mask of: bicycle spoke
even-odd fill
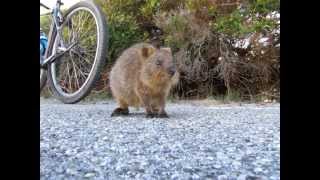
[[[87,77],[86,74],[88,75],[90,73],[90,69],[84,72],[83,73],[83,69],[86,70],[84,69],[88,69],[87,65],[84,65],[83,64],[83,60],[82,62],[80,56],[77,61],[75,62],[73,59],[71,60],[74,64],[74,65],[79,71],[77,72],[80,72],[82,76],[86,78]],[[79,65],[83,65],[83,66],[82,67],[84,68],[79,67],[76,62],[79,63]]]
[[[81,29],[80,27],[78,32],[80,32],[80,31],[84,26],[85,24],[88,20],[89,16],[87,15],[85,19],[83,17],[82,20]],[[87,28],[89,29],[88,26]]]
[[[89,63],[87,64],[91,64],[90,60],[88,61],[87,62],[88,59],[84,57],[80,54],[77,55],[85,61],[83,62]],[[93,56],[92,56],[93,58],[95,57]]]
[[[86,79],[87,77],[84,73],[84,71],[83,73],[80,67],[79,69],[79,66],[75,64],[75,66],[79,71],[80,75]]]
[[[71,60],[73,65],[74,73],[76,82],[74,83],[76,83],[75,86],[77,83],[77,88],[79,88],[80,87],[78,78],[76,69],[75,68],[75,64],[73,60]]]
[[[68,92],[68,83],[66,82],[70,81],[69,71],[69,67],[68,63],[64,66],[66,67],[63,72],[62,74],[62,78],[58,81],[61,82],[61,86],[63,87],[61,87],[64,91]]]
[[[87,29],[88,30],[84,32],[79,38],[86,37],[87,37],[87,38],[91,36],[87,36],[91,31],[93,27],[91,27]]]

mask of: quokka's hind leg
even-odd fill
[[[129,113],[128,104],[124,101],[119,99],[118,101],[117,99],[119,106],[119,107],[114,110],[111,115],[111,117],[115,116],[128,115]]]

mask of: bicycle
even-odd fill
[[[40,2],[40,5],[46,9],[50,10],[51,21],[52,20],[48,35],[48,39],[47,46],[45,50],[44,56],[40,56],[40,93],[47,82],[54,96],[64,103],[69,104],[77,103],[88,95],[93,88],[100,75],[100,73],[105,64],[108,44],[108,31],[105,17],[100,8],[92,1],[81,1],[67,9],[64,14],[60,9],[63,4],[61,0],[57,0],[55,5],[52,9]]]

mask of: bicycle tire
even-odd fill
[[[48,77],[47,79],[48,75],[47,68],[46,69],[42,68],[40,68],[40,93],[47,83]],[[52,51],[52,45],[53,45],[51,42],[49,45],[48,43],[46,54],[45,52],[44,58],[50,57],[48,56],[51,55]],[[50,25],[50,30],[49,34],[53,34],[48,38],[53,39],[51,38],[56,36],[55,35],[56,31],[53,24]],[[42,74],[41,72],[42,70]]]
[[[45,70],[44,69],[40,69],[40,94],[42,90],[46,84],[47,80],[47,74]]]
[[[72,95],[67,95],[63,93],[59,90],[59,87],[55,84],[54,79],[55,78],[51,68],[52,64],[48,65],[47,75],[49,86],[52,91],[53,95],[61,101],[66,104],[72,104],[76,103],[80,101],[88,95],[94,87],[95,84],[100,77],[100,73],[106,62],[106,58],[108,43],[108,29],[106,20],[104,15],[99,7],[91,1],[81,1],[68,9],[64,15],[64,19],[70,14],[74,11],[80,8],[86,8],[91,10],[96,19],[97,27],[98,25],[97,31],[99,31],[98,36],[99,40],[96,49],[96,57],[92,67],[88,78],[83,86],[78,92]],[[50,41],[53,43],[56,41]],[[60,60],[63,61],[63,59]],[[56,32],[55,35],[56,37]]]

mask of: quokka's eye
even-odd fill
[[[162,63],[162,61],[158,59],[157,61],[156,59],[156,65],[160,66]]]

